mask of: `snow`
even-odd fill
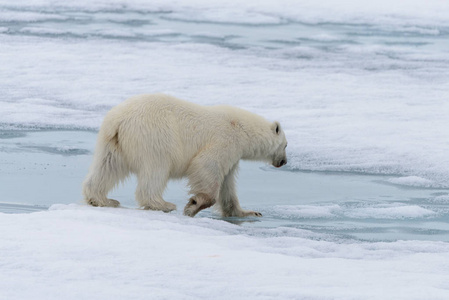
[[[0,214],[0,227],[2,242],[0,246],[2,271],[0,275],[0,298],[5,299],[102,299],[231,299],[386,299],[447,299],[449,292],[446,263],[449,258],[449,247],[447,243],[438,242],[400,241],[389,243],[369,243],[341,241],[327,241],[310,232],[285,228],[267,229],[247,229],[221,221],[204,218],[193,219],[176,215],[126,209],[101,209],[75,205],[54,205],[50,211],[27,214]]]

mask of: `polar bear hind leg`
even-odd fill
[[[90,205],[95,206],[117,207],[120,206],[120,202],[116,200],[107,198],[108,192],[114,188],[117,184],[125,179],[129,174],[129,169],[117,148],[115,146],[116,142],[113,137],[105,146],[100,149],[97,149],[94,156],[94,160],[89,172],[83,184],[83,193],[85,202]]]
[[[162,196],[169,179],[169,171],[166,166],[160,166],[146,162],[142,165],[141,171],[137,175],[138,183],[135,195],[137,201],[142,209],[153,210],[159,210],[165,212],[176,210],[176,205],[172,203],[164,201]],[[163,164],[160,160],[158,164]]]

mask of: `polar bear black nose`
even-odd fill
[[[280,166],[282,166],[286,164],[286,159],[285,161],[284,159],[280,161]]]

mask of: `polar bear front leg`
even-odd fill
[[[218,201],[220,206],[221,212],[223,217],[240,217],[255,216],[260,217],[263,215],[260,213],[255,211],[243,210],[240,206],[238,198],[236,192],[235,182],[238,169],[238,162],[230,171],[225,177],[220,190]]]
[[[209,146],[204,149],[193,158],[187,170],[186,174],[189,180],[190,192],[193,196],[189,200],[184,210],[184,214],[191,217],[195,216],[198,212],[215,204],[218,197],[220,187],[223,181],[225,175],[233,164],[228,162],[233,159],[231,157],[227,157],[226,153],[223,153],[223,146],[216,145],[213,147]]]

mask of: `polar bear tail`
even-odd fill
[[[119,202],[115,200],[107,198],[107,194],[120,182],[126,179],[129,174],[129,168],[124,159],[120,149],[119,138],[119,125],[106,128],[102,127],[99,132],[97,144],[92,164],[88,174],[83,183],[83,192],[84,200],[89,204],[93,206],[118,206]]]

